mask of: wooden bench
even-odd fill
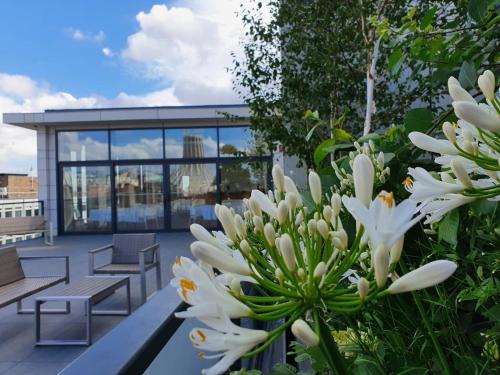
[[[17,313],[33,313],[35,309],[23,309],[21,304],[23,299],[43,290],[63,282],[69,283],[69,260],[67,256],[37,256],[19,257],[15,246],[0,247],[0,308],[4,307],[13,303],[17,303]],[[37,277],[26,277],[21,264],[21,260],[29,260],[31,261],[43,259],[53,259],[57,258],[65,260],[65,272],[63,276],[49,275]],[[44,310],[43,313],[69,313],[69,303],[64,310],[58,309]]]
[[[49,245],[53,245],[53,232],[52,223],[47,221],[43,216],[30,216],[28,217],[18,217],[0,218],[0,235],[21,235],[35,233],[44,233],[45,244]]]

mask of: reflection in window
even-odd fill
[[[110,167],[104,166],[79,166],[77,167],[64,167],[62,179],[63,181],[63,212],[64,230],[67,232],[87,232],[110,231],[112,219],[111,214],[111,196],[110,173]]]
[[[117,226],[118,230],[156,230],[163,229],[164,224],[163,165],[135,165],[131,166],[115,166],[115,178],[117,201]]]
[[[165,130],[165,154],[167,158],[192,158],[215,157],[217,156],[217,130],[214,128],[194,128],[190,129],[169,129]]]
[[[111,131],[111,159],[116,160],[141,159],[159,159],[163,158],[163,148],[162,129],[145,129],[143,130],[121,130]]]
[[[171,210],[171,225],[172,229],[187,229],[191,223],[198,223],[207,227],[216,227],[217,221],[214,211],[214,206],[216,202],[216,193],[217,189],[216,180],[216,164],[172,164],[170,167]]]
[[[262,141],[249,127],[227,127],[219,129],[219,141],[220,157],[239,156],[252,156],[262,154],[268,154],[267,149]]]
[[[58,157],[59,161],[77,161],[100,160],[108,160],[108,131],[71,131],[69,132],[58,132]]]
[[[221,185],[220,187],[222,204],[232,208],[238,213],[242,214],[242,200],[249,197],[253,189],[257,189],[263,191],[267,191],[270,185],[269,178],[270,162],[245,162],[235,161],[237,162],[221,163]]]

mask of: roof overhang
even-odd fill
[[[150,123],[202,121],[212,121],[218,123],[225,120],[228,116],[243,119],[248,119],[250,115],[248,107],[242,104],[236,105],[211,105],[189,106],[150,107],[84,109],[50,110],[38,113],[3,113],[3,122],[7,124],[35,130],[40,127],[57,125],[58,127],[68,125],[83,124],[108,125],[133,122]]]

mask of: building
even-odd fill
[[[38,195],[38,177],[33,176],[29,176],[25,174],[0,173],[0,199],[36,199]]]
[[[240,211],[243,198],[249,196],[252,189],[267,189],[271,187],[270,172],[274,156],[263,148],[248,126],[249,110],[243,105],[156,107],[67,110],[47,110],[41,113],[8,113],[3,115],[3,122],[37,131],[39,199],[44,201],[45,214],[59,234],[76,233],[105,233],[186,230],[192,222],[215,228],[217,223],[213,209],[215,203],[220,202]]]

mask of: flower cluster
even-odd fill
[[[418,147],[429,152],[441,154],[434,160],[443,167],[438,178],[422,168],[409,168],[410,177],[405,180],[405,186],[411,194],[411,199],[424,203],[422,211],[428,214],[427,223],[432,223],[441,219],[443,215],[455,208],[478,199],[500,200],[500,101],[495,93],[495,78],[492,72],[487,70],[478,79],[479,86],[486,99],[486,103],[478,103],[467,91],[463,89],[458,81],[452,77],[448,80],[448,87],[455,113],[458,118],[456,123],[445,122],[442,127],[446,139],[436,139],[419,132],[413,132],[409,134],[410,141]]]
[[[364,153],[359,153],[352,162],[355,196],[333,194],[330,198],[322,193],[320,177],[312,170],[309,175],[309,186],[315,209],[308,211],[292,179],[284,175],[280,167],[275,165],[272,172],[275,191],[268,195],[255,189],[245,203],[246,211],[241,215],[222,205],[216,205],[215,212],[225,232],[211,232],[194,223],[190,229],[197,241],[192,243],[191,250],[197,261],[179,257],[173,267],[174,278],[170,284],[177,289],[179,295],[190,307],[176,316],[184,318],[196,318],[208,328],[195,328],[190,335],[192,343],[202,351],[200,358],[222,358],[215,365],[202,372],[207,375],[222,374],[238,358],[252,356],[264,350],[288,328],[307,346],[319,346],[326,357],[331,356],[332,346],[324,343],[332,339],[324,319],[334,313],[354,313],[371,301],[388,295],[422,289],[444,281],[456,270],[456,264],[446,260],[433,261],[400,277],[394,272],[403,247],[404,233],[422,217],[417,204],[408,199],[396,205],[392,194],[382,191],[373,198],[374,168],[372,159]],[[270,331],[243,328],[231,322],[236,318],[249,318],[264,321],[279,321],[284,323]],[[340,210],[347,210],[358,222],[357,235],[349,237],[340,218]],[[337,366],[332,359],[330,367]],[[205,352],[216,352],[212,356]]]
[[[373,165],[372,171],[373,171],[373,179],[375,187],[379,187],[385,183],[390,174],[390,168],[386,166],[387,162],[386,157],[383,152],[376,153],[376,149],[373,141],[369,140],[369,142],[362,145],[355,141],[354,144],[356,151],[349,152],[348,159],[349,167],[353,170],[354,161],[358,155],[363,154],[367,156],[371,161]],[[344,159],[340,159],[331,163],[335,173],[340,182],[339,186],[333,186],[332,188],[336,193],[343,194],[350,194],[354,192],[355,180],[355,176],[347,171],[347,170],[338,164]]]

